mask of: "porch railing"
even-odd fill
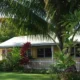
[[[28,65],[24,66],[27,68],[34,69],[48,69],[49,67],[52,63],[52,61],[30,61]]]
[[[28,65],[24,66],[29,69],[29,68],[32,69],[49,69],[49,66],[54,62],[52,61],[30,61]],[[76,65],[77,71],[80,71],[80,62],[76,62]]]
[[[80,71],[80,62],[76,62],[76,65],[77,71]]]

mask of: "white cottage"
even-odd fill
[[[58,49],[56,45],[53,40],[46,38],[42,38],[44,37],[39,35],[35,36],[34,35],[30,36],[22,36],[14,37],[0,44],[0,54],[4,54],[3,53],[7,54],[8,50],[13,47],[21,47],[24,43],[29,42],[31,43],[31,48],[28,53],[29,56],[32,56],[33,59],[30,60],[30,64],[29,64],[28,68],[37,68],[35,69],[42,68],[48,68],[50,64],[54,62],[55,61],[54,56],[54,54],[57,50],[58,52]],[[72,54],[70,55],[74,56],[74,58],[76,61],[77,65],[76,65],[78,70],[80,70],[80,53],[79,55],[80,51],[79,52],[80,44],[80,36],[76,36],[74,39],[74,42],[76,39],[77,43],[76,47],[73,47],[72,50]],[[58,39],[57,38],[55,39],[56,43],[58,43]],[[2,55],[0,58],[2,59]]]

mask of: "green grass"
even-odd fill
[[[33,74],[21,73],[10,73],[12,72],[8,73],[2,72],[0,74],[0,80],[49,80],[49,78],[48,74]]]

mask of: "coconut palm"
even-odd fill
[[[62,50],[64,46],[64,42],[66,41],[65,35],[67,35],[66,33],[70,34],[70,36],[76,31],[77,33],[77,31],[79,27],[77,27],[77,30],[76,29],[75,26],[78,24],[79,20],[79,16],[75,14],[79,13],[78,14],[80,13],[79,8],[80,10],[80,4],[79,0],[18,0],[20,1],[16,0],[0,0],[0,7],[1,5],[0,9],[1,9],[0,11],[6,15],[13,18],[13,22],[20,28],[20,27],[26,31],[27,31],[28,34],[39,34],[50,35],[50,33],[56,33],[54,34],[58,37],[61,50]]]

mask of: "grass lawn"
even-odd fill
[[[9,72],[11,73],[0,72],[0,80],[49,80],[49,78],[48,74],[33,74],[21,73],[13,73]]]

